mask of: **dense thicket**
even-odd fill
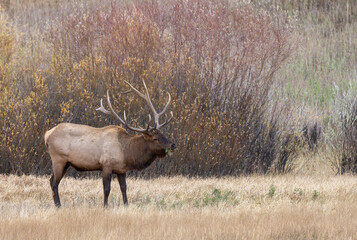
[[[50,172],[50,162],[43,143],[44,132],[60,122],[80,123],[99,127],[118,122],[95,111],[105,93],[109,88],[117,112],[129,112],[132,125],[143,126],[147,120],[148,109],[142,101],[129,94],[119,94],[127,89],[123,80],[129,81],[142,90],[141,79],[145,79],[157,109],[162,108],[167,99],[164,91],[170,92],[173,100],[170,109],[174,114],[174,122],[165,129],[166,134],[178,144],[178,150],[171,158],[158,160],[149,168],[137,175],[151,176],[180,174],[189,176],[232,175],[273,172],[285,172],[292,169],[297,155],[304,144],[315,154],[322,145],[324,153],[332,157],[335,169],[341,173],[356,172],[356,99],[353,94],[345,94],[347,88],[349,92],[354,92],[354,76],[350,70],[354,59],[352,30],[355,22],[357,5],[347,1],[270,1],[266,4],[256,0],[249,4],[237,1],[201,0],[140,1],[61,1],[57,3],[43,0],[33,0],[22,13],[16,1],[5,1],[0,12],[0,116],[0,173],[27,173],[42,174]],[[316,35],[317,46],[312,40],[311,54],[300,62],[301,44],[307,52],[309,48],[301,39],[303,35],[310,34],[307,27],[320,26]],[[337,46],[326,53],[315,49],[320,46]],[[284,65],[292,52],[292,45],[296,50],[291,61]],[[311,116],[304,108],[314,108],[316,113]],[[298,99],[301,93],[308,94],[303,103]],[[310,24],[304,28],[300,25],[305,17]],[[290,23],[294,23],[296,28],[291,35]],[[331,90],[334,85],[342,87],[337,90]]]
[[[280,173],[292,170],[298,160],[299,169],[304,165],[319,168],[324,162],[338,173],[357,172],[356,149],[356,79],[355,74],[357,14],[357,4],[348,0],[338,1],[288,1],[284,0],[252,1],[248,4],[238,1],[199,0],[141,1],[101,1],[61,0],[57,1],[35,0],[26,3],[15,1],[0,1],[0,142],[0,173],[45,174],[51,171],[49,157],[45,150],[43,139],[44,132],[60,122],[81,123],[99,127],[118,122],[95,111],[106,90],[110,90],[116,110],[129,112],[132,125],[144,126],[148,110],[142,101],[129,94],[119,94],[126,90],[125,79],[141,89],[141,78],[146,80],[156,108],[162,108],[167,96],[163,91],[169,91],[173,98],[171,109],[174,113],[174,122],[164,130],[180,147],[173,157],[156,161],[149,169],[133,175],[151,176],[180,174],[189,176],[232,175],[273,172]]]
[[[1,172],[24,173],[48,173],[50,168],[49,157],[45,152],[43,137],[45,131],[61,122],[72,122],[100,126],[117,123],[113,120],[94,111],[107,88],[112,95],[116,110],[129,112],[134,125],[143,125],[148,110],[141,101],[128,94],[120,95],[121,91],[126,90],[124,79],[139,87],[141,79],[145,79],[155,103],[159,109],[166,100],[162,90],[170,92],[173,98],[171,109],[174,113],[174,121],[165,131],[179,146],[178,151],[169,159],[160,160],[142,174],[152,176],[167,174],[199,175],[203,176],[251,173],[265,173],[274,166],[279,171],[283,171],[291,153],[292,134],[280,116],[285,109],[277,103],[274,76],[291,52],[287,28],[273,22],[267,13],[249,6],[226,1],[173,0],[163,3],[157,1],[139,2],[127,5],[121,5],[113,1],[109,4],[76,4],[55,15],[30,42],[25,35],[19,34],[19,28],[6,24],[3,17],[1,35],[1,81],[0,120],[2,145],[0,155],[2,161]]]

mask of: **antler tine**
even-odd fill
[[[154,118],[156,121],[155,116],[158,115],[157,112],[152,103],[151,100],[148,89],[147,88],[145,81],[142,79],[146,94],[146,98],[148,103],[154,114]]]
[[[166,123],[160,124],[159,121],[159,117],[166,111],[169,104],[171,100],[171,96],[169,92],[168,94],[169,98],[163,110],[159,113],[157,113],[157,112],[151,101],[148,89],[144,80],[143,78],[143,83],[145,90],[145,95],[137,90],[136,88],[132,86],[129,82],[125,81],[131,88],[134,92],[146,101],[150,108],[152,112],[154,117],[155,127],[157,129],[167,124],[169,121],[164,122]],[[171,118],[168,120],[171,120],[172,116]]]
[[[150,108],[154,116],[155,125],[156,124],[158,124],[158,116],[157,112],[154,107],[152,103],[150,98],[149,93],[144,80],[143,79],[143,83],[145,88],[146,95],[145,95],[140,92],[128,82],[126,81],[125,81],[131,88],[134,92],[146,101]]]
[[[168,101],[165,106],[163,110],[159,113],[158,114],[154,107],[149,96],[149,93],[144,80],[143,79],[143,83],[145,88],[146,94],[150,107],[152,110],[154,114],[154,118],[156,129],[159,129],[164,126],[170,122],[173,116],[172,110],[170,113],[171,115],[170,119],[161,124],[159,122],[159,117],[166,112],[168,106],[171,101],[171,96],[169,92],[167,92],[169,97]]]
[[[109,95],[109,91],[107,89],[107,99],[108,105],[110,109],[110,111],[106,110],[103,105],[103,99],[101,99],[100,106],[100,107],[95,110],[100,111],[106,114],[107,114],[111,115],[115,117],[124,125],[129,129],[133,131],[140,132],[145,132],[149,131],[146,129],[136,128],[132,127],[128,124],[126,120],[126,115],[124,110],[124,120],[119,117],[119,116],[114,110],[111,103]]]
[[[149,119],[146,129],[148,132],[150,128],[151,119],[151,116],[152,115],[148,114]]]
[[[159,125],[157,129],[158,129],[165,126],[166,125],[172,120],[173,116],[173,112],[171,111],[170,113],[171,117],[166,121],[163,123]]]
[[[100,107],[96,109],[96,111],[100,111],[106,114],[110,114],[111,116],[111,112],[105,109],[103,105],[103,100],[101,97],[100,103]]]
[[[164,108],[158,115],[160,116],[164,113],[165,113],[166,110],[171,100],[171,96],[169,92],[167,92],[169,97],[169,99]]]
[[[131,88],[133,91],[134,89],[134,92],[140,96],[140,97],[145,99],[146,101],[146,96],[140,92],[128,82],[125,80],[123,81],[128,84]],[[128,92],[127,90],[126,92]]]
[[[125,109],[123,113],[124,117],[124,121],[126,122],[127,120],[125,111]]]
[[[118,119],[122,124],[127,125],[126,122],[127,121],[123,121],[114,110],[111,104],[109,94],[109,90],[107,90],[107,99],[108,105],[111,111],[111,115],[112,115]]]
[[[132,92],[132,90],[128,90],[124,92],[119,92],[122,94],[126,94]]]
[[[146,101],[150,108],[154,116],[155,127],[156,125],[157,127],[159,123],[158,121],[158,117],[159,117],[156,110],[155,109],[152,103],[150,98],[149,93],[144,80],[143,81],[144,86],[146,94],[147,95],[145,95],[139,91],[128,82],[124,80],[131,88],[134,92]]]
[[[128,122],[127,124],[127,119],[125,111],[124,112],[124,118],[125,124],[130,130],[138,132],[147,132],[148,130],[149,129],[136,128],[129,126]]]

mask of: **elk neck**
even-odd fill
[[[129,168],[133,169],[140,170],[144,169],[151,165],[151,164],[157,157],[155,153],[150,149],[150,143],[148,143],[147,139],[146,141],[142,135],[137,135],[132,137],[128,143],[128,153],[126,156],[126,164]]]

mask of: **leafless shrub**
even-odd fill
[[[334,167],[335,171],[342,174],[347,173],[357,173],[357,105],[356,90],[351,83],[347,91],[343,91],[336,87],[337,96],[332,109],[331,110],[331,123],[329,135],[327,137],[331,151],[332,151],[333,157],[332,167]]]
[[[315,122],[311,124],[309,123],[305,124],[302,131],[303,131],[303,135],[308,145],[310,150],[316,151],[320,140],[321,140],[321,125],[319,122],[315,121]]]

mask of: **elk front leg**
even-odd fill
[[[122,173],[124,174],[117,174],[119,183],[123,198],[124,205],[128,205],[128,203],[126,191],[127,186],[126,185],[126,173]]]
[[[104,198],[104,207],[107,207],[108,205],[108,197],[110,193],[110,191],[111,185],[110,187],[111,181],[111,171],[103,170],[103,182]]]

